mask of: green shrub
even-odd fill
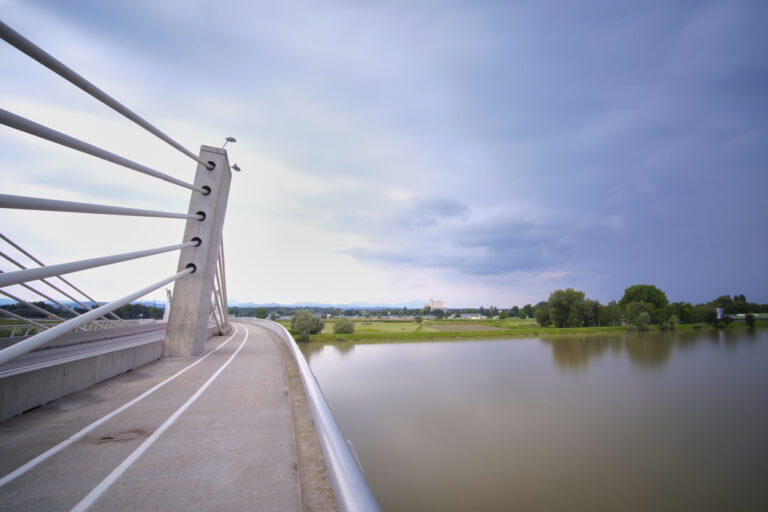
[[[649,331],[650,315],[648,312],[643,311],[637,316],[636,323],[637,327],[639,331]]]
[[[637,332],[637,330],[638,330],[636,326],[632,324],[626,326],[627,333],[628,332]]]
[[[679,322],[677,315],[673,314],[672,314],[668,320],[667,323],[670,330],[674,330],[677,329]]]
[[[334,326],[334,334],[353,334],[355,330],[354,324],[350,319],[343,318],[337,322]]]
[[[754,328],[755,322],[755,318],[753,314],[748,312],[745,316],[745,322],[748,326],[750,328]]]
[[[310,341],[309,335],[320,333],[324,327],[324,323],[317,317],[313,316],[309,310],[298,310],[291,321],[290,327],[291,333],[300,335],[298,341],[307,342],[305,341]]]
[[[535,311],[534,316],[536,321],[543,327],[549,327],[552,323],[550,313],[548,308],[540,308]]]

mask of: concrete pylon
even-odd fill
[[[188,213],[194,214],[201,212],[205,214],[205,220],[188,219],[184,234],[184,241],[200,240],[200,246],[181,249],[178,267],[179,272],[191,265],[195,265],[195,271],[177,280],[174,287],[163,352],[164,356],[188,356],[202,354],[206,339],[214,277],[216,271],[231,179],[231,173],[226,151],[222,149],[208,146],[201,146],[200,159],[215,165],[211,171],[202,164],[198,164],[194,183],[199,187],[210,187],[210,194],[206,195],[196,192],[192,192]]]

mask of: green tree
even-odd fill
[[[643,331],[649,331],[649,325],[651,318],[648,312],[643,311],[637,316],[636,323],[638,330]]]
[[[504,320],[508,318],[508,312],[506,311],[501,311],[499,314],[499,318],[502,320]]]
[[[676,315],[680,323],[692,323],[694,320],[693,307],[690,303],[682,302],[677,302],[669,304],[666,310],[666,316],[669,317],[672,315]]]
[[[585,326],[597,327],[602,325],[601,318],[601,314],[603,307],[599,301],[588,299],[584,301],[583,307],[584,317],[583,322]]]
[[[737,311],[737,306],[733,299],[728,295],[723,295],[711,302],[712,306],[722,308],[725,315],[726,314],[735,314]]]
[[[647,313],[650,319],[654,317],[656,310],[655,306],[650,303],[638,301],[639,302],[631,302],[626,305],[625,310],[625,317],[628,322],[638,326],[638,318],[640,314]]]
[[[316,334],[323,330],[324,324],[318,317],[313,316],[309,310],[304,309],[296,312],[291,322],[291,332],[300,336],[298,341],[309,341],[309,334]]]
[[[350,320],[345,318],[341,318],[334,326],[334,334],[353,334],[355,330],[354,323]]]
[[[653,285],[640,285],[634,285],[627,288],[622,298],[619,302],[619,305],[623,307],[632,302],[644,302],[653,304],[657,308],[665,308],[669,303],[665,293]]]
[[[577,291],[571,288],[564,290],[556,290],[550,294],[549,301],[549,313],[551,321],[556,327],[579,326],[583,325],[583,314],[582,305],[585,299],[585,295],[583,291]]]
[[[568,316],[568,327],[580,327],[584,326],[585,322],[586,314],[586,308],[584,302],[575,302],[570,308]]]
[[[550,316],[548,308],[540,308],[535,311],[534,316],[539,325],[543,327],[549,327],[552,323]]]
[[[753,314],[748,312],[745,316],[745,321],[748,326],[750,329],[754,328],[755,322],[755,318]]]
[[[607,325],[616,326],[623,324],[623,318],[622,309],[615,300],[600,308],[600,325]]]
[[[665,293],[653,285],[640,284],[631,286],[626,289],[623,297],[618,304],[624,308],[630,303],[635,302],[641,302],[653,304],[655,310],[649,314],[658,323],[662,322],[665,309],[669,303]]]
[[[255,317],[258,318],[263,319],[267,318],[267,309],[264,307],[257,307],[255,311]]]
[[[676,330],[679,323],[679,321],[677,315],[673,314],[672,314],[667,321],[667,325],[670,330]]]
[[[534,315],[534,309],[532,305],[530,304],[526,304],[521,310],[522,314],[525,315],[525,318],[532,318]]]
[[[713,306],[706,304],[698,304],[693,307],[693,313],[694,321],[698,323],[713,323],[717,322],[717,314],[715,309]]]

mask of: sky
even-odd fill
[[[508,307],[546,300],[553,289],[573,287],[602,302],[617,299],[632,284],[655,284],[673,301],[705,302],[724,294],[745,294],[749,301],[768,302],[767,227],[768,155],[768,3],[761,0],[663,1],[345,1],[279,2],[164,0],[104,1],[0,0],[2,20],[196,153],[201,145],[221,146],[228,135],[238,139],[225,149],[243,172],[234,173],[224,233],[229,299],[244,302],[400,303],[440,299],[449,307]],[[195,163],[3,42],[0,46],[1,107],[187,181],[194,179]],[[1,182],[4,193],[186,212],[189,191],[0,126]],[[1,231],[47,263],[53,263],[179,243],[184,221],[0,210]],[[176,253],[70,275],[100,301],[114,299],[175,273]],[[162,288],[147,298],[165,300]]]

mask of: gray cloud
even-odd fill
[[[679,2],[485,2],[482,8],[466,2],[351,4],[347,2],[296,5],[222,1],[213,10],[205,2],[60,2],[39,0],[30,3],[65,19],[86,33],[108,39],[130,59],[114,58],[143,72],[140,83],[158,117],[207,127],[211,133],[238,136],[237,149],[246,147],[325,185],[316,195],[294,194],[286,181],[286,204],[271,215],[292,218],[337,233],[347,233],[367,240],[345,253],[358,259],[416,268],[452,269],[466,276],[497,275],[565,269],[602,297],[614,297],[633,281],[654,282],[682,299],[703,300],[734,291],[767,301],[768,279],[763,262],[768,242],[756,234],[768,218],[763,202],[768,180],[768,33],[764,28],[768,4],[760,0],[686,0]],[[200,63],[211,64],[216,80],[201,78]],[[239,161],[242,168],[260,170]]]
[[[484,219],[467,220],[458,224],[442,225],[434,224],[414,232],[409,230],[410,236],[406,237],[400,232],[390,232],[390,237],[371,246],[353,248],[345,253],[364,261],[376,261],[392,264],[425,268],[450,268],[469,275],[499,275],[517,272],[540,272],[557,269],[582,267],[583,259],[618,238],[624,238],[624,227],[622,217],[614,216],[597,219],[570,219],[530,221],[507,215]],[[383,231],[367,226],[377,233]]]

